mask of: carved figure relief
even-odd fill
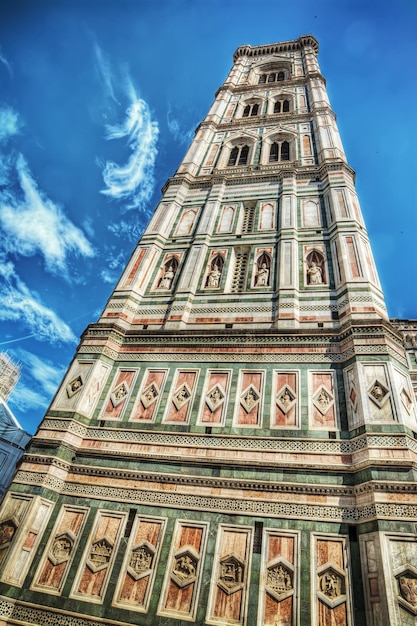
[[[255,287],[264,287],[269,285],[271,259],[268,255],[264,253],[258,258],[257,263],[257,272],[255,278]]]
[[[338,573],[333,570],[329,570],[322,574],[319,578],[319,587],[321,592],[326,596],[331,599],[337,598],[342,595],[342,585],[343,579]]]
[[[177,410],[179,410],[188,402],[191,397],[192,393],[186,382],[173,394],[173,402]]]
[[[249,387],[244,390],[241,396],[240,402],[243,407],[247,413],[250,413],[254,407],[258,404],[260,400],[260,396],[258,392],[254,386],[250,385]]]
[[[95,573],[107,567],[111,557],[113,549],[113,545],[108,538],[105,537],[95,542],[92,545],[89,556],[86,563],[90,570]]]
[[[84,382],[81,376],[81,375],[77,376],[77,377],[67,384],[67,389],[66,389],[68,397],[69,398],[70,398],[80,391],[84,384]]]
[[[199,558],[199,556],[191,546],[187,546],[177,553],[174,558],[174,562],[171,577],[180,587],[184,587],[192,583],[196,580],[197,569]]]
[[[139,580],[141,578],[150,574],[152,567],[155,554],[155,547],[147,541],[143,542],[132,549],[128,565],[128,572],[135,580]]]
[[[206,283],[206,287],[211,289],[215,288],[219,288],[224,264],[224,259],[221,255],[217,255],[211,263],[209,273],[207,277]]]
[[[206,394],[206,403],[212,412],[216,410],[224,401],[225,397],[225,393],[220,385],[216,385]]]
[[[159,287],[163,289],[170,289],[172,285],[173,277],[174,279],[175,274],[173,270],[173,266],[169,265],[166,269],[160,282]]]
[[[55,537],[48,555],[49,560],[55,565],[63,563],[69,559],[74,545],[75,537],[72,533],[68,532],[64,534]]]
[[[229,595],[243,588],[244,584],[245,570],[245,562],[236,554],[233,553],[223,558],[220,562],[219,576],[218,583],[219,587]]]
[[[129,387],[125,381],[124,381],[114,389],[110,396],[111,401],[114,407],[115,407],[122,403],[129,392]]]
[[[156,384],[153,382],[145,388],[141,395],[141,402],[146,410],[151,404],[155,402],[159,395],[159,390]]]
[[[9,546],[11,541],[13,538],[17,529],[17,523],[12,518],[0,523],[0,550],[1,550]]]
[[[295,405],[296,401],[296,395],[294,391],[287,385],[279,390],[276,396],[276,402],[279,407],[284,414],[287,414],[290,409]]]
[[[279,600],[283,599],[289,595],[289,593],[293,591],[293,573],[289,566],[283,564],[280,562],[273,565],[270,565],[267,570],[266,586],[269,593]]]
[[[325,415],[333,405],[334,399],[331,393],[322,385],[316,392],[313,397],[313,402],[315,406],[322,415]]]
[[[379,407],[377,408],[382,408],[389,396],[389,391],[382,382],[377,379],[375,379],[368,388],[368,395],[371,400]]]

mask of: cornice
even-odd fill
[[[306,47],[311,47],[316,55],[318,55],[319,47],[318,41],[311,35],[303,35],[297,39],[257,46],[251,46],[249,43],[238,47],[233,55],[234,63],[240,56],[256,57],[263,56],[285,52],[289,52],[302,49]]]

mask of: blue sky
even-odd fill
[[[194,133],[231,66],[234,49],[243,44],[257,45],[296,38],[311,33],[320,41],[320,62],[349,162],[357,173],[357,188],[391,317],[417,318],[416,203],[415,111],[417,92],[415,41],[417,6],[416,0],[302,0],[283,2],[276,0],[128,0],[2,0],[0,12],[0,347],[23,364],[21,380],[10,398],[10,406],[25,429],[33,433],[42,418],[88,324],[96,320],[159,199],[161,186],[174,173]]]

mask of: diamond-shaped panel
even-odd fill
[[[412,401],[406,389],[403,387],[400,394],[402,402],[408,413],[410,413],[412,408]]]
[[[245,570],[245,562],[239,556],[234,553],[222,558],[220,562],[220,566],[219,577],[217,583],[219,587],[229,595],[243,588],[244,584]]]
[[[214,412],[217,408],[223,404],[225,397],[225,392],[219,384],[216,384],[213,388],[209,390],[206,396],[206,403],[211,411]]]
[[[199,556],[191,546],[186,546],[175,554],[173,567],[171,577],[176,583],[176,584],[182,588],[194,582],[196,578]]]
[[[129,392],[129,387],[125,381],[124,381],[116,387],[115,388],[111,394],[110,398],[112,403],[114,407],[116,407],[124,401]]]
[[[349,396],[351,404],[354,410],[356,410],[357,404],[357,393],[355,387],[352,385]]]
[[[68,398],[70,398],[76,394],[80,391],[84,384],[84,383],[83,379],[81,375],[79,375],[67,384],[66,389]]]
[[[179,410],[188,402],[192,395],[191,390],[187,384],[185,383],[179,387],[176,391],[173,396],[173,402],[177,410]]]
[[[368,395],[371,400],[381,409],[385,403],[390,395],[389,391],[383,383],[377,379],[374,379],[370,386],[368,388]]]
[[[140,397],[142,403],[145,409],[147,409],[153,403],[156,401],[159,395],[159,389],[157,385],[153,382],[145,388],[142,393]]]
[[[132,549],[129,561],[128,568],[127,567],[129,573],[135,580],[139,580],[141,578],[150,574],[155,553],[155,547],[147,541],[142,542]]]
[[[313,397],[313,401],[314,405],[322,415],[326,414],[334,404],[334,399],[332,394],[322,384],[317,390]]]
[[[276,403],[281,410],[285,415],[296,403],[296,394],[289,385],[284,385],[278,392],[276,396]]]
[[[241,404],[247,413],[250,413],[253,409],[260,401],[260,397],[259,393],[255,387],[251,384],[245,389],[241,395],[240,400]]]

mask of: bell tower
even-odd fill
[[[87,327],[70,367],[18,471],[0,511],[0,624],[124,625],[165,626],[187,623],[218,625],[407,626],[417,620],[417,430],[415,396],[399,324],[390,324],[355,188],[355,173],[347,162],[318,61],[318,42],[309,34],[296,40],[236,49],[232,67],[176,172],[165,184],[160,201],[99,320]]]

